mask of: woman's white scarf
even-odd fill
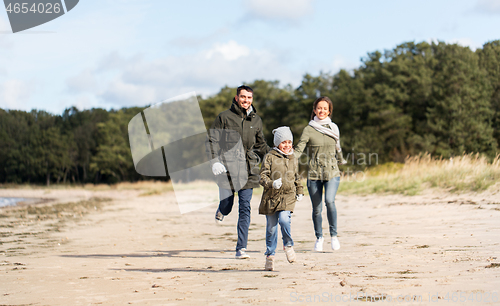
[[[278,150],[278,147],[273,147],[273,149],[282,154],[286,156],[293,155],[294,151],[293,148],[288,152],[290,153],[286,153],[282,152],[279,148]]]
[[[321,133],[325,134],[335,139],[336,141],[336,149],[337,151],[341,151],[340,140],[340,133],[338,127],[335,123],[332,122],[330,117],[326,117],[325,119],[321,120],[316,116],[315,115],[314,119],[309,122],[310,123],[308,124]],[[328,124],[329,128],[322,126]]]

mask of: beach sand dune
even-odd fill
[[[0,209],[0,305],[124,305],[128,304],[149,305],[204,304],[210,305],[245,304],[266,305],[272,303],[279,305],[337,303],[357,305],[362,301],[403,302],[408,305],[426,305],[432,302],[453,302],[458,305],[481,301],[483,305],[500,304],[500,196],[492,193],[454,195],[435,191],[412,197],[397,195],[337,196],[340,250],[331,251],[329,239],[325,239],[324,253],[313,252],[314,235],[311,217],[311,203],[307,197],[297,205],[292,218],[292,232],[298,259],[293,265],[287,262],[279,240],[275,271],[264,271],[265,217],[257,214],[261,194],[254,194],[248,249],[251,259],[235,260],[237,208],[218,226],[214,221],[215,205],[181,215],[173,191],[144,197],[139,190],[43,189],[0,189],[0,197],[24,197],[46,199],[45,203]],[[198,197],[207,191],[193,184],[192,192]],[[328,233],[325,210],[323,216],[324,233]]]

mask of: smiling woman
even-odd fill
[[[335,198],[340,182],[340,173],[338,164],[344,164],[347,162],[343,159],[340,144],[340,133],[336,124],[332,122],[330,117],[333,111],[333,105],[331,99],[325,96],[316,99],[313,105],[310,123],[304,129],[299,142],[296,147],[296,155],[299,159],[305,148],[309,159],[309,165],[307,185],[312,205],[312,216],[315,234],[317,239],[314,248],[315,251],[323,251],[322,211],[323,195],[323,188],[325,195],[325,202],[327,209],[327,214],[331,239],[331,246],[334,251],[340,249],[340,245],[337,237],[337,212],[335,204]]]

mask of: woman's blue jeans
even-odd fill
[[[267,224],[266,229],[266,250],[265,255],[274,255],[277,246],[278,238],[278,234],[277,230],[279,222],[281,229],[283,242],[283,246],[293,246],[293,240],[291,236],[291,211],[279,211],[271,215],[266,215]]]
[[[323,237],[322,224],[322,209],[323,187],[325,192],[325,202],[327,210],[327,216],[329,224],[330,236],[337,236],[337,213],[335,203],[336,194],[339,187],[340,177],[336,177],[328,181],[316,180],[307,180],[307,186],[312,204],[312,216],[316,238]]]

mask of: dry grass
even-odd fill
[[[470,192],[478,192],[483,191],[500,182],[500,154],[490,164],[484,155],[476,154],[468,154],[450,159],[432,158],[429,153],[417,156],[407,158],[404,164],[395,164],[391,163],[378,166],[353,176],[344,177],[340,185],[339,192],[344,193],[362,194],[379,193],[397,193],[409,195],[415,195],[428,188],[437,188],[446,190],[453,193]]]
[[[342,177],[339,192],[345,194],[360,194],[387,193],[411,195],[418,194],[429,188],[439,188],[453,193],[478,192],[486,190],[495,184],[500,188],[500,154],[490,163],[485,156],[478,154],[468,154],[450,159],[432,158],[430,154],[425,154],[407,158],[404,164],[400,163],[388,163],[371,168],[365,171],[361,171],[349,176]],[[103,184],[98,185],[87,184],[82,188],[93,191],[108,190],[139,190],[143,191],[139,196],[148,196],[161,194],[165,192],[173,191],[173,186],[171,182],[154,181],[141,181],[132,183],[125,182],[111,185]],[[37,189],[81,189],[82,185],[57,185],[45,186],[24,184],[20,185],[12,184],[0,184],[0,188]],[[207,189],[218,188],[214,182],[199,181],[186,184],[177,184],[176,189]],[[259,196],[262,192],[262,188],[256,188],[253,193]],[[304,179],[304,192],[307,196],[306,183]]]

